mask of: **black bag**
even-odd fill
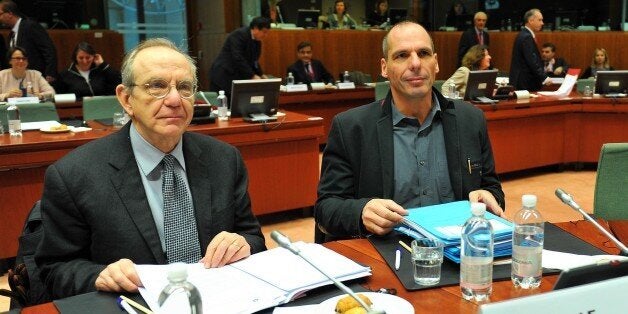
[[[0,289],[0,295],[11,297],[11,309],[18,308],[43,303],[50,300],[45,288],[39,277],[40,272],[34,260],[35,251],[41,240],[43,231],[40,201],[37,201],[32,208],[24,225],[23,231],[19,239],[19,245],[14,268],[8,270],[8,281],[11,291]]]

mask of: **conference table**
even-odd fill
[[[359,283],[368,290],[376,291],[381,288],[396,289],[397,295],[409,301],[417,313],[476,313],[480,306],[475,302],[462,299],[458,285],[449,286],[413,291],[406,290],[374,247],[367,239],[353,239],[326,243],[325,246],[359,263],[370,266],[373,274]],[[616,254],[620,251],[607,240],[589,221],[581,221],[557,223],[558,227],[582,239],[609,254]],[[491,302],[495,302],[547,292],[551,290],[557,279],[558,275],[545,275],[543,279],[540,288],[528,290],[515,288],[509,280],[493,282],[493,292],[490,298]],[[41,305],[25,308],[21,313],[59,313],[57,309],[53,303],[46,303]],[[628,220],[608,222],[617,225],[628,229]],[[622,242],[627,243],[628,237],[624,237]],[[603,220],[602,225],[608,225]]]
[[[323,135],[323,119],[292,112],[286,112],[277,121],[264,124],[254,124],[245,122],[240,118],[217,122],[213,124],[191,125],[188,130],[213,136],[238,148],[245,162],[249,176],[249,192],[251,199],[253,212],[257,215],[313,206],[316,199],[316,191],[319,175],[319,140]],[[24,131],[22,137],[11,137],[6,133],[0,135],[0,218],[0,229],[2,233],[0,240],[0,259],[16,256],[18,241],[26,216],[36,200],[40,199],[43,188],[44,174],[47,167],[77,147],[117,131],[111,126],[90,120],[91,131],[76,133],[71,132],[50,134],[37,131]]]

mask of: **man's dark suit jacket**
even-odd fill
[[[40,71],[44,77],[48,76],[57,77],[57,58],[56,49],[46,30],[38,23],[30,19],[22,18],[18,30],[16,46],[23,48],[26,52],[28,56],[28,68]]]
[[[324,154],[318,191],[318,197],[314,210],[316,223],[326,233],[326,240],[367,235],[362,223],[361,216],[362,210],[366,203],[374,198],[393,199],[395,187],[394,182],[394,154],[391,93],[384,100],[375,102],[340,113],[333,120]],[[479,189],[487,189],[504,209],[504,196],[499,179],[495,171],[494,161],[485,118],[482,111],[463,101],[450,101],[433,88],[441,107],[447,160],[450,179],[456,200],[467,200],[469,192]],[[472,172],[469,173],[469,158]]]
[[[167,260],[161,244],[130,142],[128,124],[114,134],[79,147],[49,167],[46,172],[41,208],[43,217],[44,235],[36,254],[36,261],[41,270],[41,277],[52,297],[56,299],[95,290],[94,284],[98,274],[109,264],[126,257],[137,264],[166,264]],[[250,245],[252,254],[265,250],[264,238],[257,220],[253,214],[247,189],[248,178],[244,163],[236,148],[207,136],[187,131],[182,137],[187,176],[193,199],[201,249],[203,256],[209,243],[220,231],[234,232],[243,236]]]
[[[509,79],[509,84],[514,86],[518,90],[537,91],[541,89],[543,82],[547,77],[544,71],[544,64],[531,32],[525,26],[517,36],[514,43],[512,54],[511,65]]]
[[[553,70],[554,70],[559,67],[563,67],[563,71],[561,75],[555,75],[552,70],[552,72],[546,72],[546,75],[550,77],[565,77],[569,67],[565,60],[562,58],[554,58],[555,62],[553,66]],[[545,62],[543,62],[543,66],[545,67]]]
[[[311,59],[311,66],[314,72],[314,81],[311,80],[309,74],[307,74],[305,68],[305,64],[300,60],[298,60],[287,68],[287,72],[292,72],[296,83],[304,83],[308,84],[314,82],[334,83],[334,79],[332,75],[328,72],[320,60]]]
[[[458,60],[457,67],[461,66],[462,59],[468,50],[473,46],[479,44],[477,33],[475,27],[472,27],[463,32],[460,39],[459,43],[458,52]],[[489,33],[483,30],[484,45],[488,47],[490,41],[489,37]]]
[[[224,90],[228,98],[231,93],[231,85],[233,80],[251,79],[256,74],[260,76],[264,74],[259,65],[258,60],[261,54],[261,42],[253,39],[250,27],[242,27],[229,34],[219,54],[212,64],[210,72],[210,90],[215,91]]]

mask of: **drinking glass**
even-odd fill
[[[441,267],[443,260],[443,244],[435,239],[427,239],[415,240],[412,241],[412,260],[414,267],[413,273],[415,283],[426,286],[434,285],[439,283],[441,275]]]

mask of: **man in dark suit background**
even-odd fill
[[[35,257],[48,290],[54,299],[92,291],[136,292],[141,284],[134,264],[164,264],[179,261],[190,263],[203,262],[205,267],[220,267],[266,249],[258,220],[253,215],[247,190],[248,178],[243,160],[236,148],[205,135],[185,131],[192,118],[197,79],[195,62],[166,39],[148,39],[125,56],[122,67],[122,83],[116,87],[117,99],[132,120],[117,132],[79,147],[49,167],[46,172],[41,206],[44,234]],[[175,207],[167,206],[173,198],[177,201]],[[167,187],[174,181],[174,189]]]
[[[29,68],[41,72],[48,82],[51,83],[57,78],[57,62],[56,49],[46,30],[39,24],[32,20],[24,18],[15,3],[9,0],[4,0],[0,2],[0,22],[5,25],[11,27],[11,34],[9,38],[9,47],[18,46],[24,49],[29,54]]]
[[[544,63],[544,69],[547,76],[552,77],[564,77],[566,74],[568,69],[568,65],[564,59],[556,57],[556,48],[554,44],[548,42],[543,44],[541,51],[541,55]]]
[[[393,27],[384,39],[380,73],[390,81],[390,91],[386,99],[340,113],[333,120],[323,158],[317,201],[314,210],[317,227],[324,232],[326,240],[375,234],[382,235],[391,231],[407,213],[406,208],[431,205],[466,199],[486,203],[488,209],[498,215],[503,215],[504,196],[495,168],[486,122],[482,111],[464,101],[446,99],[432,86],[439,68],[433,42],[426,30],[415,22],[401,22]]]
[[[457,64],[457,68],[461,66],[462,58],[471,47],[475,45],[484,45],[488,47],[490,41],[489,34],[485,29],[487,21],[487,17],[486,13],[479,11],[474,16],[474,27],[468,29],[462,33],[459,43]]]
[[[270,20],[264,17],[257,17],[253,19],[248,27],[242,27],[229,34],[220,52],[212,64],[210,71],[210,90],[215,91],[224,90],[228,97],[231,93],[232,80],[252,79],[257,79],[266,78],[259,64],[258,60],[261,54],[261,43],[270,30]]]
[[[298,60],[287,68],[287,73],[292,73],[297,83],[304,83],[308,84],[314,82],[334,83],[334,78],[325,68],[321,61],[312,58],[313,54],[311,43],[307,41],[303,41],[297,45],[297,54]]]
[[[514,42],[512,53],[511,65],[509,77],[509,83],[518,90],[539,91],[544,83],[549,85],[550,81],[545,73],[542,60],[536,43],[535,32],[541,31],[543,24],[543,15],[539,9],[531,9],[524,14],[524,19],[525,25],[517,36]]]

